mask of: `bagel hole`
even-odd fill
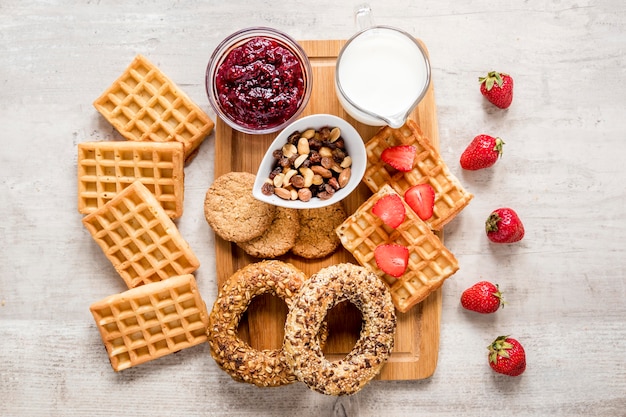
[[[284,336],[284,327],[288,310],[286,303],[278,297],[271,294],[263,294],[253,298],[247,310],[244,314],[241,320],[237,330],[239,338],[249,344],[253,349],[260,350],[278,350],[282,348],[282,343]]]
[[[330,361],[342,360],[354,347],[359,337],[362,328],[363,320],[361,312],[355,305],[348,301],[344,301],[331,308],[326,317],[328,324],[329,332],[327,342],[323,349],[324,356]]]

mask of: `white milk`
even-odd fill
[[[380,116],[400,122],[424,92],[429,83],[429,65],[426,58],[415,42],[402,33],[390,28],[375,27],[364,32],[352,40],[344,50],[337,68],[337,80],[346,96],[358,107]],[[385,124],[379,119],[373,118],[350,105],[338,90],[339,99],[346,111],[356,119],[367,124],[378,125]]]

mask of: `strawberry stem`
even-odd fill
[[[488,232],[493,232],[498,231],[498,223],[502,220],[500,216],[495,212],[492,212],[486,221],[485,225],[487,233]]]
[[[503,145],[506,143],[499,137],[495,139],[495,145],[493,149],[493,151],[499,152],[498,153],[500,158],[502,156],[503,152]]]
[[[493,363],[497,363],[498,356],[506,358],[509,358],[508,350],[513,348],[512,344],[505,340],[510,336],[499,336],[487,347],[490,352],[489,361]]]
[[[499,88],[500,87],[501,87],[503,83],[503,79],[502,78],[501,73],[500,73],[496,71],[489,71],[486,77],[479,77],[479,82],[482,83],[480,84],[485,83],[485,87],[487,91],[489,91],[493,88],[494,84],[497,84]]]
[[[497,284],[495,284],[497,291],[491,294],[500,300],[500,306],[503,308],[506,303],[505,302],[503,298],[502,292],[499,289],[499,285]]]

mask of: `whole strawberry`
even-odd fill
[[[505,336],[499,336],[492,344],[488,346],[489,353],[488,357],[490,367],[495,371],[499,373],[511,376],[519,376],[526,370],[526,356],[523,346],[515,339]]]
[[[517,213],[512,208],[498,208],[490,214],[485,223],[485,227],[487,236],[492,242],[499,243],[513,243],[521,240],[524,236],[525,232],[524,227]]]
[[[484,134],[480,134],[473,139],[461,155],[460,162],[462,168],[468,170],[477,170],[487,168],[494,165],[503,152],[503,146],[505,143],[501,138],[497,138]]]
[[[504,303],[502,298],[502,294],[499,290],[498,285],[487,281],[480,281],[464,291],[461,296],[461,305],[466,309],[483,314],[488,314],[496,312]]]
[[[508,74],[492,71],[484,77],[479,77],[480,86],[480,90],[483,96],[494,105],[502,109],[508,108],[511,104],[513,97],[513,90],[514,82],[512,77]]]

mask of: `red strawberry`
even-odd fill
[[[499,373],[511,376],[518,376],[524,372],[526,368],[526,358],[523,346],[515,339],[505,336],[500,336],[488,347],[489,351],[489,364],[492,369]]]
[[[523,224],[515,211],[510,208],[498,208],[491,213],[486,221],[485,225],[487,237],[493,242],[498,243],[513,243],[521,240],[524,236],[525,232]]]
[[[513,98],[513,90],[514,82],[512,77],[508,74],[491,71],[484,77],[479,77],[480,86],[480,90],[483,96],[494,105],[500,108],[505,109],[509,107]]]
[[[427,183],[415,185],[406,190],[404,196],[406,202],[422,220],[427,220],[432,217],[434,208],[435,192],[432,186]]]
[[[460,163],[462,168],[468,170],[477,170],[493,166],[501,155],[502,155],[504,142],[501,138],[495,138],[488,135],[482,134],[475,137],[462,154],[460,158]]]
[[[463,292],[460,299],[462,306],[466,309],[483,314],[495,313],[504,303],[502,297],[502,293],[500,292],[497,284],[495,285],[487,281],[480,281],[475,284]]]
[[[399,195],[395,194],[390,194],[384,196],[376,202],[372,208],[372,212],[383,220],[384,223],[395,229],[405,220],[405,207]]]
[[[390,165],[394,168],[400,171],[407,172],[412,169],[417,147],[410,145],[399,145],[397,146],[392,146],[384,149],[381,155],[381,159],[386,163]]]
[[[409,251],[407,247],[396,244],[382,244],[377,246],[374,253],[377,266],[384,272],[396,278],[402,276],[407,268]]]

